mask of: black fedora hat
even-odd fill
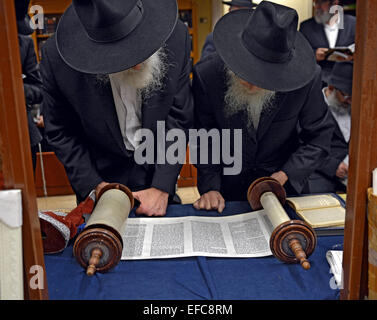
[[[353,63],[351,62],[339,62],[334,64],[330,77],[328,81],[328,84],[332,86],[346,94],[352,96],[353,76]]]
[[[56,42],[59,53],[64,61],[74,69],[84,73],[99,74],[107,74],[119,72],[132,67],[146,60],[158,50],[170,36],[176,24],[178,16],[177,2],[174,0],[73,0],[72,5],[68,7],[60,20],[56,33]]]
[[[28,14],[28,9],[30,1],[31,0],[16,0],[14,1],[16,13],[17,26],[18,32],[19,33],[23,35],[29,35],[33,33],[34,29],[31,28],[30,23],[30,18]]]
[[[222,1],[224,5],[235,6],[242,7],[253,8],[257,6],[257,4],[252,2],[251,0],[234,0],[230,1]]]
[[[316,63],[313,51],[310,45],[301,33],[297,31],[298,17],[297,12],[293,9],[267,1],[263,1],[254,10],[244,9],[233,11],[223,16],[215,26],[214,35],[214,41],[217,51],[224,62],[234,73],[244,80],[261,88],[276,91],[291,91],[303,87],[313,79],[316,68]]]

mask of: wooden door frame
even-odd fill
[[[364,299],[368,294],[368,246],[367,199],[367,188],[371,187],[372,179],[372,170],[377,167],[377,69],[376,65],[377,57],[377,1],[373,0],[357,1],[356,50],[354,66],[352,110],[352,128],[350,146],[350,162],[347,197],[346,214],[346,221],[344,238],[343,269],[344,274],[343,283],[343,289],[341,293],[341,299]]]
[[[39,222],[33,171],[29,136],[22,77],[15,11],[13,0],[0,1],[0,24],[3,28],[0,36],[0,153],[2,166],[0,170],[3,175],[3,189],[22,189],[22,213],[23,217],[22,234],[24,274],[24,298],[36,300],[48,298],[47,281],[44,262],[43,247]],[[38,274],[33,270],[39,270]],[[37,269],[32,268],[37,265]]]

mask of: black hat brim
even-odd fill
[[[261,88],[274,91],[286,92],[298,89],[309,83],[313,79],[316,68],[316,63],[313,51],[309,43],[300,32],[297,32],[294,52],[292,58],[288,61],[284,63],[275,63],[263,60],[250,52],[242,43],[242,32],[248,20],[253,13],[253,10],[247,9],[241,9],[229,13],[221,18],[215,27],[214,34],[214,43],[217,51],[224,62],[237,76],[250,83]]]
[[[175,0],[143,0],[143,19],[135,29],[128,35],[122,39],[113,42],[103,43],[96,42],[90,39],[76,14],[71,4],[67,9],[61,18],[56,33],[56,44],[60,55],[65,62],[74,69],[81,72],[93,74],[109,74],[119,72],[130,68],[145,61],[159,49],[163,46],[164,42],[169,38],[176,24],[178,16],[178,8]]]
[[[225,5],[231,6],[248,7],[253,8],[257,6],[257,4],[250,1],[240,1],[234,0],[232,1],[223,1],[221,2]]]

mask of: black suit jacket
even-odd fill
[[[317,69],[313,80],[303,88],[287,93],[276,93],[275,107],[272,111],[262,113],[257,132],[253,128],[247,131],[243,123],[245,114],[239,113],[227,118],[224,114],[224,95],[227,89],[224,64],[219,56],[215,53],[196,65],[194,69],[193,89],[195,109],[195,127],[209,130],[213,128],[222,129],[242,129],[242,172],[238,175],[223,175],[224,162],[218,165],[198,164],[198,187],[201,194],[213,190],[219,190],[226,200],[245,200],[248,187],[255,179],[264,176],[268,176],[282,169],[289,176],[289,183],[286,191],[293,194],[300,193],[310,174],[320,165],[329,152],[330,140],[333,130],[333,124],[330,119],[330,115],[321,91],[320,67]],[[240,150],[234,150],[234,143],[231,147],[232,152],[240,153]],[[302,129],[299,135],[297,127],[299,123]]]
[[[329,48],[329,44],[324,29],[324,25],[316,23],[315,18],[311,18],[307,20],[302,22],[300,26],[300,30],[307,39],[312,47],[314,52],[315,53],[318,48]],[[336,47],[341,47],[348,46],[355,43],[355,33],[356,17],[349,15],[344,15],[344,29],[339,29],[338,38],[337,37]],[[327,83],[330,74],[335,62],[328,61],[324,60],[317,63],[321,66],[323,71],[322,76],[323,81]]]
[[[213,33],[209,33],[207,37],[205,43],[204,43],[201,55],[201,60],[205,59],[206,57],[215,52],[216,52],[216,49],[214,44]]]
[[[335,119],[331,114],[334,124],[334,132],[331,141],[331,148],[330,153],[323,162],[323,164],[309,177],[308,184],[308,193],[323,193],[341,191],[345,191],[345,185],[340,184],[339,180],[336,176],[336,172],[339,165],[345,158],[348,154],[349,150],[349,143],[345,140],[343,135],[340,129],[338,124]]]
[[[57,50],[54,36],[46,42],[43,48],[42,72],[44,80],[44,113],[47,139],[65,168],[71,184],[79,199],[82,200],[100,181],[119,182],[126,185],[133,190],[138,190],[150,187],[154,187],[167,192],[171,195],[175,193],[175,184],[182,165],[157,164],[153,165],[135,165],[132,153],[125,148],[118,121],[110,82],[105,84],[98,81],[98,76],[78,72],[69,67],[61,58]],[[147,102],[142,104],[142,127],[152,130],[156,134],[157,121],[165,121],[166,131],[172,128],[179,128],[186,130],[192,125],[193,107],[189,75],[191,71],[190,54],[190,41],[187,28],[179,21],[164,48],[169,65],[167,73],[165,77],[163,90],[154,93]]]
[[[32,39],[28,36],[22,35],[18,35],[22,70],[22,73],[26,76],[23,80],[24,86],[24,91],[27,109],[28,124],[29,130],[30,139],[30,143],[32,147],[36,146],[42,139],[41,135],[33,120],[33,117],[31,111],[31,106],[35,104],[39,104],[43,101],[42,88],[42,81],[36,56],[34,48],[34,44]]]

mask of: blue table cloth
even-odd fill
[[[325,255],[328,250],[343,250],[343,236],[337,236],[318,237],[317,247],[310,257],[311,269],[306,271],[298,265],[289,265],[283,263],[272,256],[260,258],[218,258],[196,257],[173,259],[122,261],[113,269],[104,274],[98,273],[91,277],[87,276],[83,268],[78,264],[73,255],[73,240],[62,253],[51,255],[45,255],[45,262],[50,299],[91,299],[170,300],[280,300],[284,299],[297,300],[312,300],[339,299],[339,291],[336,287],[328,264]],[[167,217],[171,217],[195,215],[218,216],[217,212],[196,211],[191,205],[170,205],[167,211]],[[250,212],[250,205],[246,202],[229,202],[221,215],[229,215]],[[287,208],[289,215],[293,218],[294,213]],[[136,217],[132,210],[129,218]]]

